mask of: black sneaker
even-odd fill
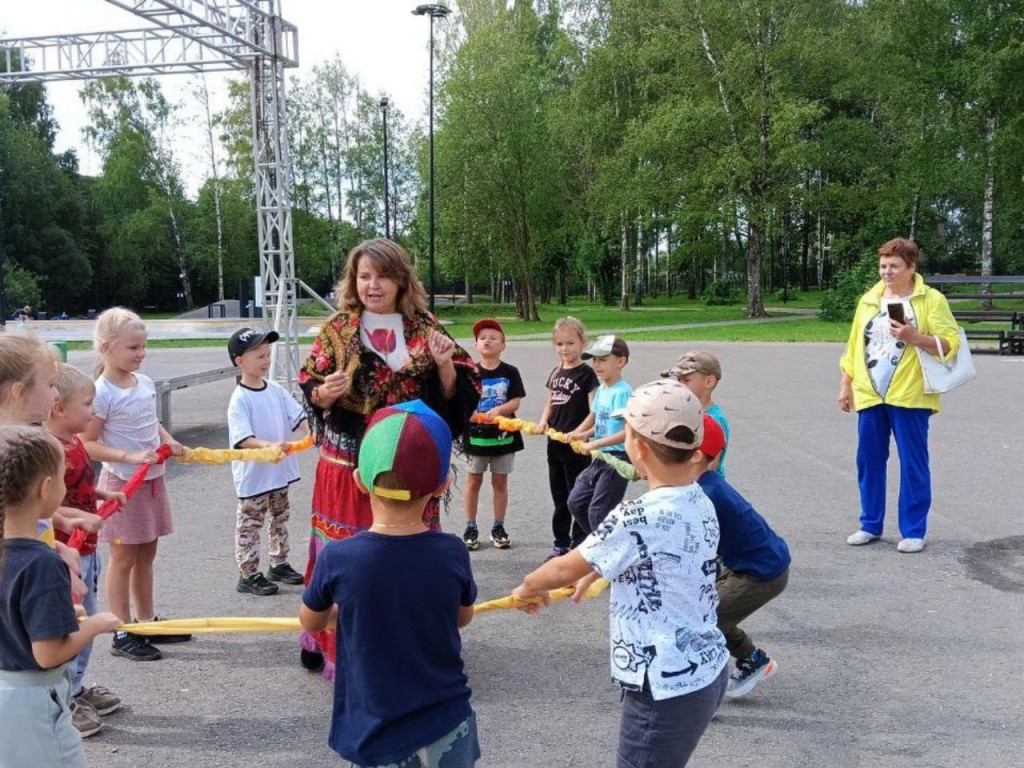
[[[162,659],[162,652],[151,645],[144,637],[124,632],[115,632],[111,648],[111,654],[137,661],[152,661]]]
[[[257,572],[248,577],[240,577],[235,590],[241,593],[247,593],[262,596],[272,595],[278,593],[279,589],[278,585],[269,582],[261,572]]]
[[[311,672],[319,672],[323,669],[325,664],[323,655],[318,652],[300,649],[300,663],[302,667]]]
[[[504,527],[503,522],[495,522],[490,533],[490,540],[494,547],[500,549],[506,549],[510,548],[510,539]]]
[[[148,636],[148,642],[156,644],[175,644],[188,642],[194,637],[190,634],[180,633],[182,634],[169,634]],[[169,617],[154,616],[153,621],[157,622],[167,620]]]
[[[267,578],[273,582],[282,582],[293,585],[301,585],[304,581],[303,575],[294,570],[287,562],[280,565],[268,567]]]
[[[475,525],[467,525],[462,538],[468,551],[476,551],[479,547],[479,538],[478,527]]]

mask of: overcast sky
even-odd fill
[[[282,0],[282,17],[298,26],[300,68],[288,70],[290,75],[306,76],[313,65],[339,54],[349,71],[359,76],[364,87],[372,93],[383,92],[412,120],[425,120],[427,104],[429,18],[413,16],[411,10],[422,0]],[[0,37],[12,38],[41,35],[132,29],[147,26],[143,20],[103,0],[0,0]],[[83,172],[94,174],[99,170],[99,158],[85,146],[81,134],[87,118],[78,94],[82,82],[47,84],[48,98],[60,127],[57,150],[74,148],[78,151]],[[179,153],[189,186],[194,191],[197,179],[201,177],[201,132],[186,127],[180,132]],[[185,101],[194,78],[181,75],[170,75],[159,78],[170,99]],[[206,76],[217,106],[223,104],[224,82],[235,73],[216,73]],[[186,120],[192,114],[187,106],[183,114]]]

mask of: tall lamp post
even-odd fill
[[[390,229],[389,181],[388,154],[387,113],[389,101],[387,97],[383,97],[380,101],[380,107],[382,115],[383,143],[384,196],[385,235],[389,240],[391,236]]]
[[[434,167],[434,18],[445,18],[451,11],[447,6],[435,4],[424,4],[417,7],[412,13],[419,16],[429,16],[430,20],[429,102],[429,255],[429,278],[430,310],[432,314],[435,309],[435,241]]]

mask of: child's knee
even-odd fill
[[[466,480],[466,484],[467,490],[479,491],[482,485],[483,474],[467,473]]]
[[[492,473],[491,477],[492,487],[495,491],[502,492],[506,492],[508,487],[508,475],[506,474]]]

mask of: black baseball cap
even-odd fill
[[[265,343],[273,343],[279,340],[280,336],[276,331],[261,332],[249,327],[245,327],[236,331],[231,337],[228,343],[228,351],[233,364],[237,365],[236,359],[251,349]]]

